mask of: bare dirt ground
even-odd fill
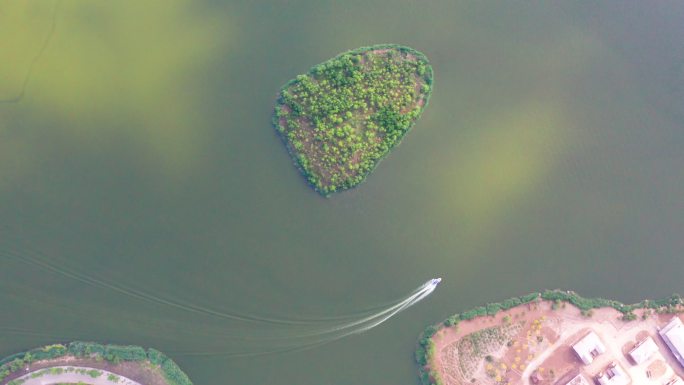
[[[144,385],[130,379],[105,370],[100,370],[100,376],[93,377],[85,372],[93,368],[87,367],[62,366],[58,367],[52,367],[64,370],[60,373],[44,373],[38,376],[34,377],[35,372],[28,372],[19,380],[24,381],[22,385],[33,385],[60,384],[64,385],[69,384],[110,385]]]
[[[684,371],[659,336],[657,330],[671,320],[673,314],[644,314],[644,310],[636,310],[637,321],[622,321],[622,313],[612,308],[594,309],[588,317],[571,304],[555,304],[549,301],[543,301],[523,305],[498,313],[494,316],[485,316],[461,322],[455,327],[444,327],[431,338],[435,344],[435,353],[429,367],[438,374],[445,385],[461,385],[470,384],[493,385],[513,384],[528,385],[563,385],[580,373],[589,381],[613,362],[624,369],[632,379],[632,384],[646,385],[663,383],[676,375],[684,378]],[[591,331],[595,332],[606,346],[607,352],[600,355],[589,365],[583,365],[571,346]],[[636,343],[650,336],[655,340],[660,350],[640,366],[626,357]],[[512,335],[505,325],[519,324]],[[485,338],[483,330],[489,330],[493,338]]]
[[[433,369],[440,373],[446,384],[454,385],[464,383],[490,383],[481,381],[472,382],[472,379],[492,379],[487,374],[487,368],[483,361],[479,370],[470,378],[465,378],[459,369],[447,363],[458,359],[458,342],[464,337],[487,327],[492,327],[504,324],[504,318],[512,323],[522,323],[523,329],[512,339],[511,348],[499,354],[503,359],[496,362],[501,380],[510,380],[520,375],[520,368],[521,362],[515,363],[515,357],[528,357],[524,354],[529,355],[528,332],[531,332],[531,326],[535,320],[540,319],[549,311],[544,304],[526,304],[509,310],[500,312],[494,316],[487,316],[461,322],[455,327],[442,328],[433,338],[436,352]],[[497,374],[494,370],[495,380]],[[444,359],[449,356],[452,359]]]

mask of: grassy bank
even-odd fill
[[[68,356],[92,360],[96,362],[101,362],[105,361],[115,365],[124,362],[134,362],[147,363],[159,369],[169,385],[193,385],[185,373],[169,358],[162,353],[152,348],[147,349],[137,346],[106,345],[90,342],[75,341],[67,344],[54,344],[15,354],[0,360],[0,383],[10,376],[21,371],[27,365],[46,360],[57,359]],[[7,385],[13,385],[11,380]]]
[[[346,52],[313,67],[306,74],[300,75],[283,86],[279,94],[275,109],[273,123],[298,168],[313,188],[324,195],[353,187],[361,183],[383,157],[398,144],[420,115],[427,104],[432,88],[433,71],[425,55],[408,47],[393,45],[375,45]]]
[[[601,298],[585,298],[572,291],[552,290],[547,290],[543,292],[536,292],[518,297],[513,297],[501,302],[487,304],[462,313],[454,314],[438,324],[428,326],[420,335],[415,353],[415,358],[419,368],[419,375],[423,385],[441,385],[442,381],[437,373],[431,369],[431,361],[434,355],[434,343],[431,338],[441,329],[447,327],[457,327],[459,322],[473,319],[478,317],[493,316],[500,312],[525,304],[538,301],[551,301],[558,305],[569,303],[580,309],[583,315],[590,316],[593,309],[609,307],[621,312],[624,321],[630,321],[636,319],[635,310],[640,309],[650,309],[657,313],[675,313],[679,311],[679,307],[684,304],[681,296],[677,294],[658,300],[646,300],[633,304],[625,304],[618,301]]]

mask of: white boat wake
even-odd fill
[[[279,337],[271,337],[255,338],[250,340],[265,342],[270,346],[270,350],[266,348],[257,348],[250,352],[218,351],[176,351],[176,355],[204,356],[248,357],[284,353],[304,350],[327,344],[354,334],[362,333],[378,326],[394,316],[419,302],[431,294],[440,282],[442,278],[435,278],[426,282],[406,297],[377,312],[362,317],[352,321],[317,328],[304,332],[297,332],[292,330],[282,329],[283,335]]]
[[[289,352],[313,348],[338,340],[354,334],[362,333],[376,327],[430,295],[441,281],[441,277],[429,280],[405,297],[373,309],[334,317],[293,319],[278,318],[234,312],[225,312],[179,300],[175,300],[151,293],[131,288],[70,269],[62,264],[52,263],[48,257],[24,245],[20,247],[9,247],[5,238],[3,248],[0,254],[0,259],[13,260],[95,287],[112,291],[135,299],[169,307],[188,312],[222,319],[233,324],[219,330],[217,326],[198,329],[189,328],[179,332],[198,336],[202,335],[211,338],[211,342],[221,347],[213,351],[176,351],[176,355],[246,357]],[[30,334],[41,335],[46,333],[20,329],[5,328],[4,333]],[[236,321],[241,327],[235,328]]]

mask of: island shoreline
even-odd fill
[[[432,67],[424,54],[412,48],[396,44],[379,44],[361,47],[343,52],[330,59],[313,66],[305,73],[290,80],[281,87],[277,95],[276,104],[272,118],[272,124],[285,147],[293,163],[305,180],[307,184],[324,197],[328,197],[331,193],[354,188],[363,183],[366,179],[377,167],[380,162],[389,155],[391,149],[399,145],[404,136],[411,130],[427,106],[433,90],[434,74]],[[360,179],[345,186],[329,185],[319,185],[322,179],[326,179],[321,173],[313,172],[307,163],[306,151],[297,151],[285,133],[292,130],[283,115],[284,111],[286,115],[291,112],[283,97],[284,93],[297,84],[301,75],[314,79],[317,70],[334,61],[352,55],[381,54],[389,51],[396,51],[411,57],[411,61],[426,64],[426,73],[421,76],[422,80],[428,87],[427,92],[417,92],[421,95],[414,105],[417,111],[417,117],[413,119],[408,127],[398,140],[390,149],[372,162],[372,166],[356,177]],[[301,119],[297,118],[297,123],[302,124]],[[305,154],[305,160],[300,159]]]

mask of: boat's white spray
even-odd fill
[[[309,349],[330,343],[354,334],[362,333],[376,327],[430,295],[441,281],[440,277],[428,281],[406,297],[382,310],[353,321],[301,333],[288,333],[281,337],[264,338],[259,340],[269,343],[270,348],[260,349],[250,352],[218,351],[179,351],[174,353],[179,355],[204,356],[249,357],[284,353]]]

